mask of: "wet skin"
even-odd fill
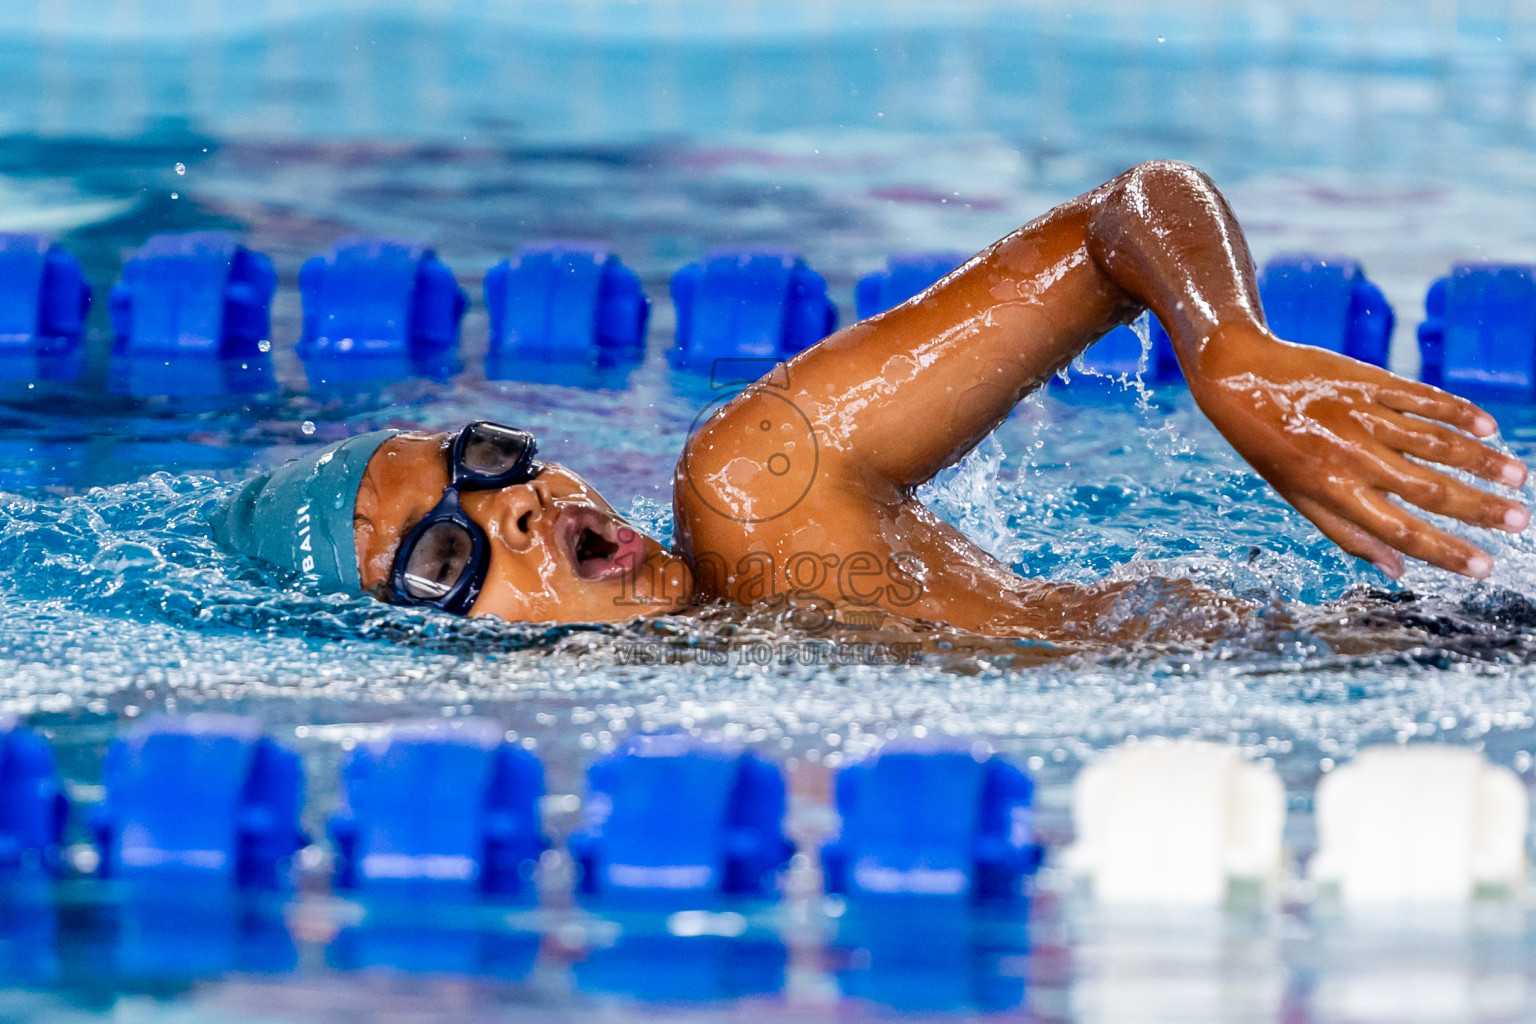
[[[1232,445],[1279,493],[1340,547],[1398,577],[1406,555],[1476,578],[1492,572],[1489,555],[1408,511],[1411,505],[1481,527],[1519,532],[1530,520],[1520,503],[1455,480],[1430,464],[1461,469],[1508,488],[1524,484],[1526,467],[1475,439],[1495,433],[1494,419],[1470,402],[1337,354],[1284,342],[1266,329],[1247,245],[1226,202],[1208,178],[1187,164],[1145,163],[1012,233],[903,306],[846,328],[774,370],[716,412],[687,442],[674,481],[676,553],[691,570],[694,598],[805,603],[832,610],[923,618],[990,635],[1111,639],[1136,633],[1119,604],[1132,584],[1073,585],[1019,577],[928,511],[912,492],[995,430],[1019,401],[1107,331],[1150,308],[1166,326],[1196,402]],[[556,469],[506,492],[465,496],[465,506],[496,540],[490,578],[473,612],[527,620],[613,620],[634,616],[637,607],[613,601],[620,578],[586,579],[546,527],[525,531],[516,524],[536,497],[545,509],[586,505],[611,515],[611,509],[575,474]],[[387,579],[394,543],[437,500],[447,480],[446,440],[414,437],[389,443],[376,455],[359,494],[358,547],[365,586]],[[648,611],[678,608],[681,568],[651,543],[627,593],[664,595]],[[1212,628],[1240,613],[1236,603],[1176,581],[1167,585],[1208,609]]]

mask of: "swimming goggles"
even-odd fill
[[[486,532],[461,509],[460,491],[494,490],[530,481],[544,468],[536,459],[536,441],[528,432],[481,420],[464,426],[453,442],[449,456],[450,480],[437,504],[410,529],[400,543],[393,563],[392,586],[395,604],[434,606],[454,614],[466,614],[475,602],[484,583],[490,565],[490,543]]]

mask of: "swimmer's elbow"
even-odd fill
[[[1112,194],[1119,202],[1127,205],[1138,214],[1145,216],[1152,211],[1170,204],[1186,202],[1190,199],[1211,198],[1222,201],[1219,190],[1209,175],[1193,165],[1182,161],[1168,159],[1147,160],[1135,165],[1111,182]]]
[[[1170,179],[1187,180],[1192,178],[1207,184],[1211,183],[1210,177],[1192,163],[1174,159],[1151,159],[1133,165],[1123,176],[1147,180]]]

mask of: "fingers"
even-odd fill
[[[1522,504],[1487,492],[1452,478],[1440,471],[1416,464],[1388,452],[1381,458],[1382,488],[1427,511],[1459,520],[1470,525],[1515,533],[1523,530],[1530,524],[1530,514]]]
[[[1391,450],[1373,451],[1361,485],[1340,493],[1325,506],[1307,497],[1292,502],[1330,538],[1348,553],[1368,559],[1394,579],[1402,573],[1401,553],[1454,572],[1481,579],[1492,572],[1492,559],[1477,546],[1430,524],[1386,498],[1388,492],[1419,508],[1476,526],[1518,532],[1530,525],[1530,512],[1518,502],[1488,493],[1428,466],[1418,464]],[[1513,479],[1504,472],[1510,460],[1482,444],[1442,427],[1381,416],[1371,425],[1375,435],[1393,448],[1468,470],[1491,479]],[[1525,466],[1517,464],[1523,482]]]
[[[1293,506],[1315,524],[1323,534],[1348,554],[1371,562],[1390,579],[1399,579],[1403,571],[1402,559],[1398,552],[1360,527],[1327,509],[1312,499],[1298,496],[1292,499]]]
[[[1353,508],[1348,518],[1356,525],[1400,552],[1450,571],[1480,579],[1492,572],[1492,558],[1471,543],[1448,533],[1415,516],[1391,502],[1382,494],[1371,488],[1362,487],[1351,494]]]
[[[1383,388],[1376,397],[1380,403],[1399,412],[1409,413],[1455,426],[1478,437],[1490,437],[1498,430],[1493,417],[1471,402],[1430,386],[1393,378],[1391,386]]]
[[[1292,503],[1331,540],[1349,554],[1370,561],[1387,576],[1397,580],[1403,573],[1403,564],[1400,552],[1454,572],[1480,579],[1492,572],[1492,559],[1478,548],[1419,519],[1369,489],[1363,489],[1353,494],[1355,521],[1324,507],[1311,498],[1295,497]]]
[[[1423,460],[1467,471],[1483,479],[1517,489],[1525,483],[1529,471],[1523,463],[1461,433],[1436,423],[1403,415],[1381,408],[1363,419],[1371,433],[1395,449]]]

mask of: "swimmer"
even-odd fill
[[[1409,511],[1408,505],[1477,527],[1519,532],[1530,522],[1522,504],[1460,481],[1437,465],[1513,489],[1526,482],[1526,466],[1480,442],[1496,433],[1494,418],[1468,401],[1344,356],[1278,339],[1265,325],[1247,244],[1225,200],[1206,175],[1185,164],[1145,163],[1009,234],[911,301],[839,331],[774,369],[710,416],[685,444],[674,478],[675,548],[669,552],[630,525],[574,471],[538,460],[534,438],[516,429],[483,423],[445,434],[378,432],[348,439],[250,482],[216,518],[215,532],[227,546],[303,576],[314,588],[371,593],[387,601],[527,622],[599,622],[677,611],[709,601],[807,604],[843,614],[925,620],[982,635],[1048,640],[1116,635],[1110,609],[1131,583],[1072,584],[1018,576],[924,506],[913,492],[988,436],[1020,401],[1106,332],[1150,309],[1167,328],[1194,399],[1227,440],[1281,495],[1342,549],[1397,579],[1407,556],[1478,579],[1492,571],[1490,555]]]

